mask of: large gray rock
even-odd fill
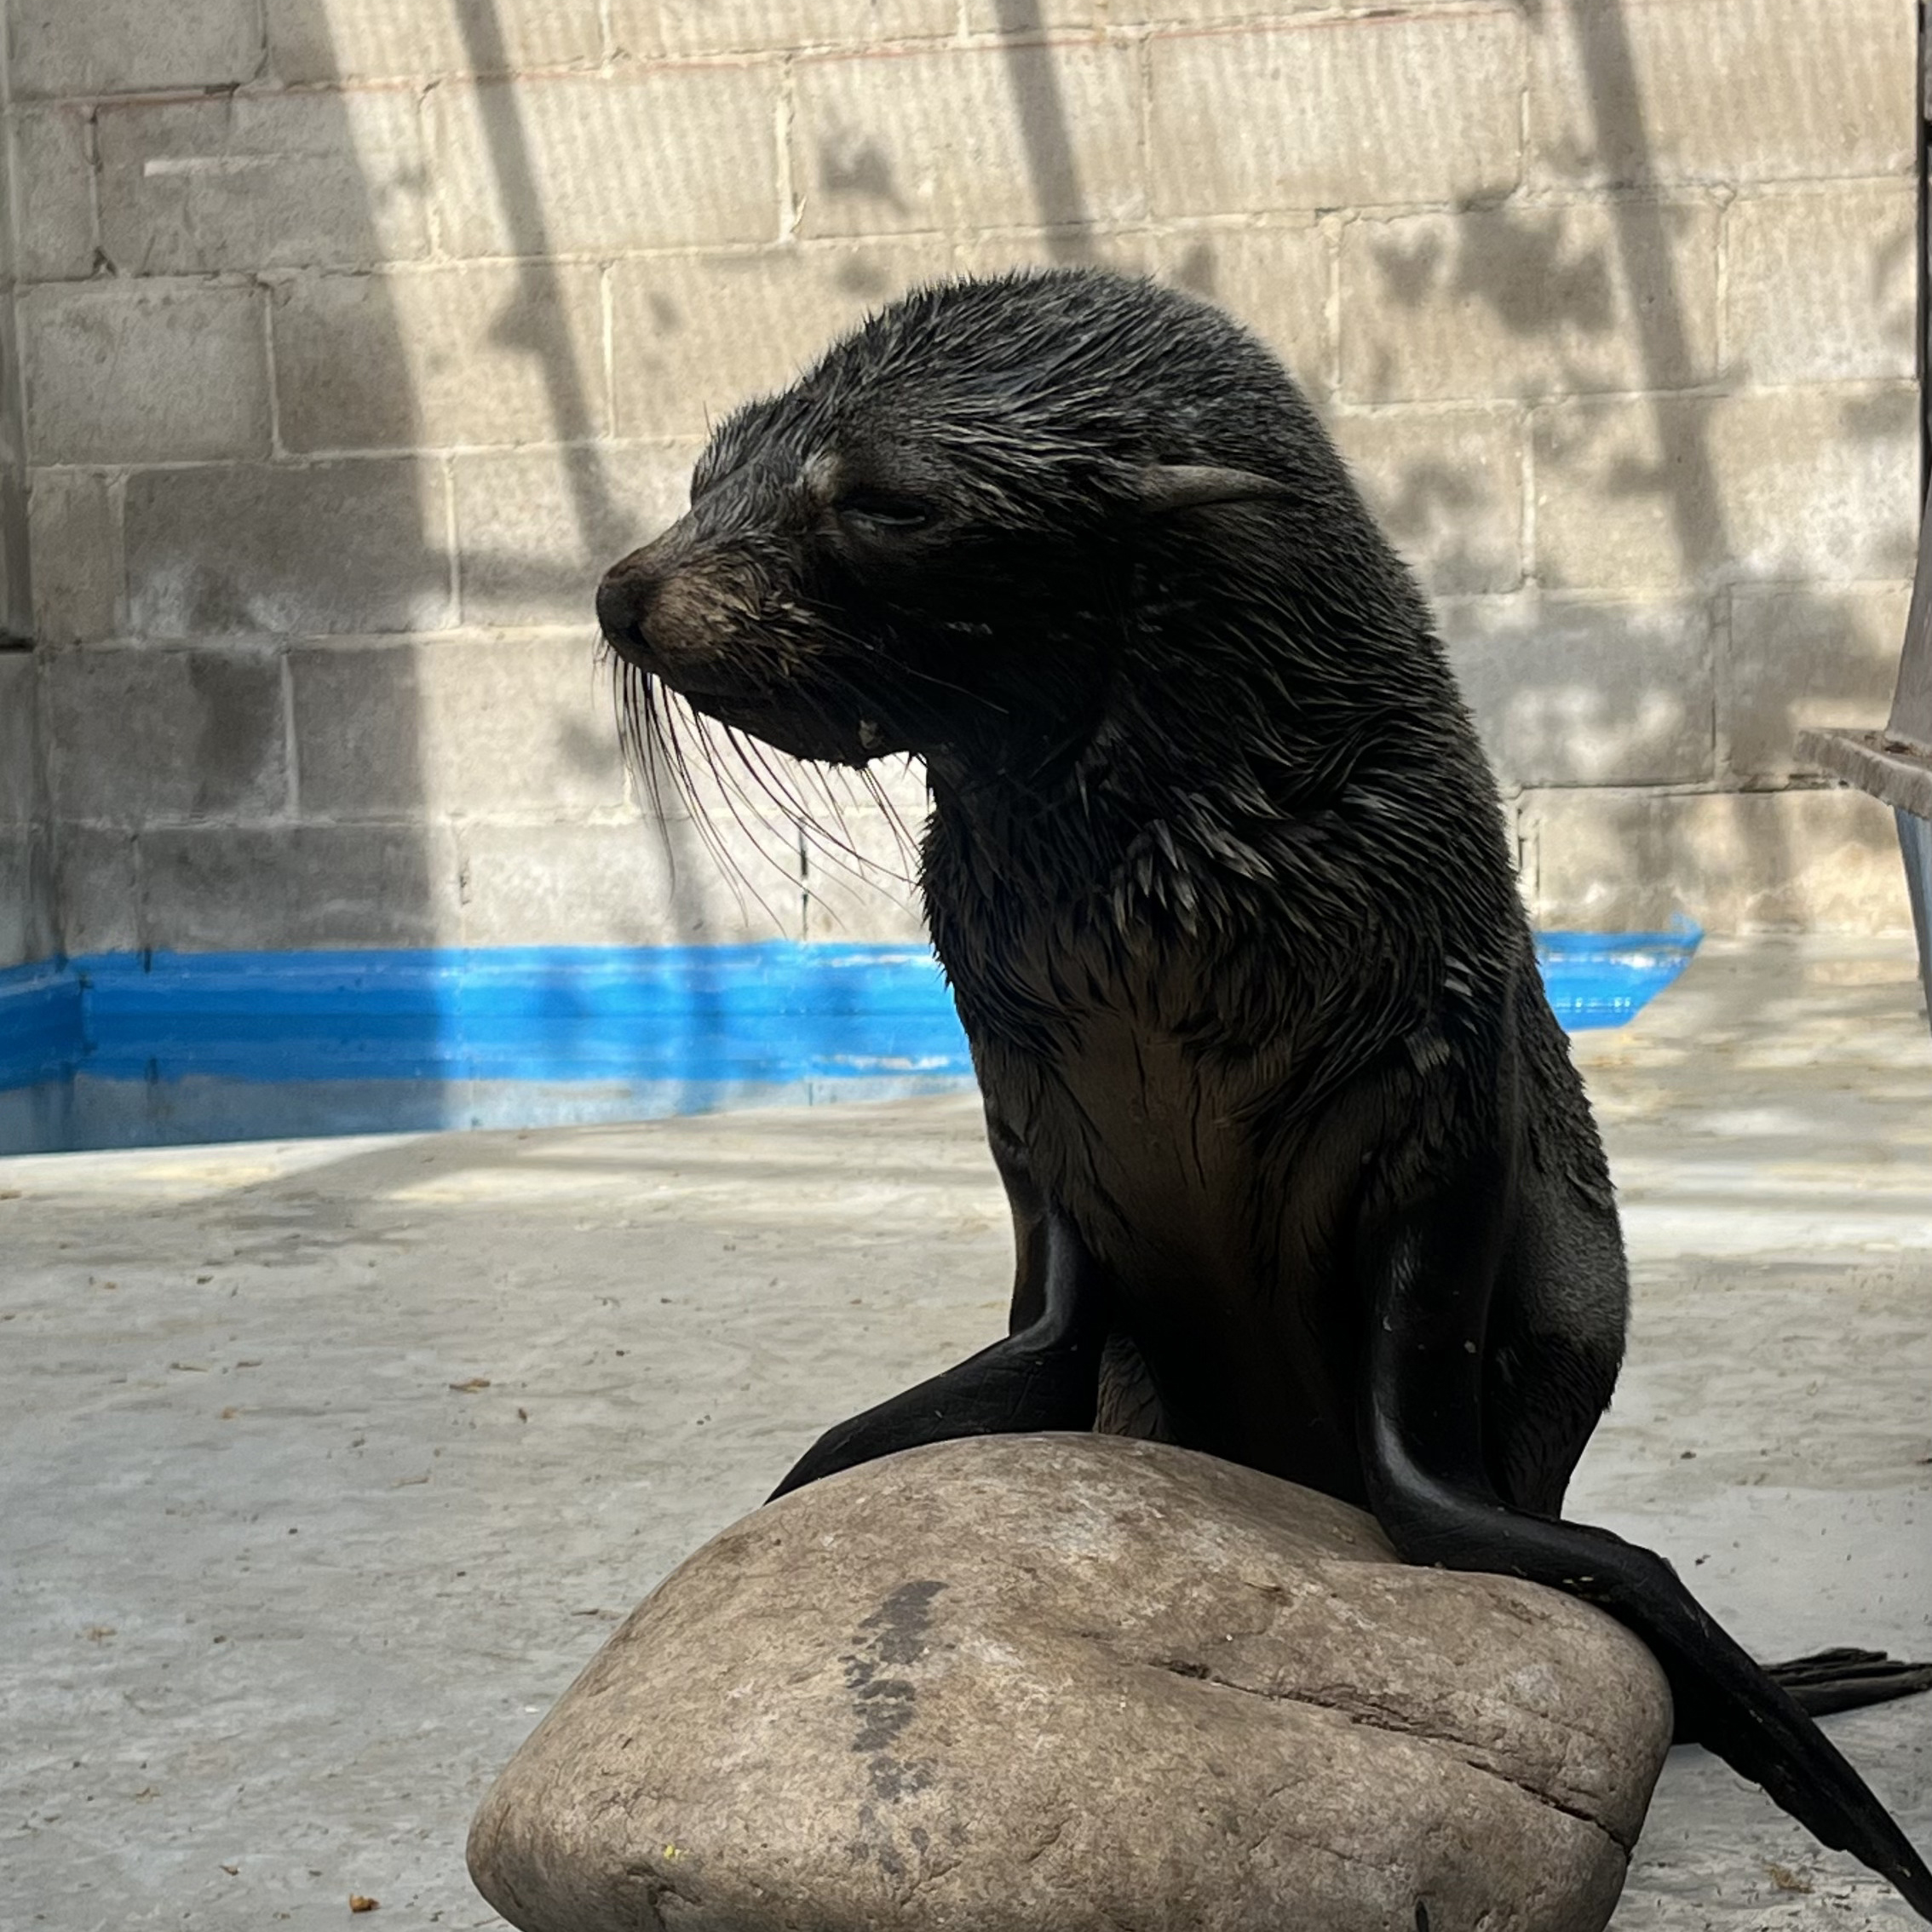
[[[906,1453],[811,1486],[730,1527],[676,1571],[622,1626],[512,1760],[479,1811],[469,1843],[472,1875],[493,1906],[529,1932],[1585,1932],[1607,1921],[1671,1731],[1668,1690],[1650,1654],[1617,1624],[1562,1596],[1515,1581],[1402,1567],[1367,1515],[1320,1495],[1188,1451],[1095,1435],[983,1439]]]

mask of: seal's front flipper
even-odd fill
[[[1090,1429],[1095,1420],[1101,1343],[1042,1343],[1028,1331],[1003,1339],[956,1366],[833,1428],[819,1439],[773,1491],[770,1501],[829,1475],[911,1447],[978,1435]]]
[[[1045,1219],[1043,1313],[1030,1325],[1002,1339],[956,1366],[827,1431],[773,1492],[772,1500],[824,1476],[907,1448],[977,1435],[1089,1429],[1094,1425],[1106,1326],[1104,1297],[1098,1270],[1070,1221],[1056,1210]]]
[[[1389,1164],[1410,1183],[1405,1197],[1384,1197],[1364,1208],[1358,1248],[1369,1318],[1360,1439],[1373,1512],[1400,1554],[1411,1562],[1518,1576],[1591,1601],[1630,1627],[1653,1651],[1671,1684],[1682,1735],[1705,1744],[1828,1844],[1848,1851],[1887,1877],[1922,1916],[1932,1921],[1932,1872],[1862,1779],[1801,1707],[1706,1614],[1663,1558],[1601,1530],[1518,1512],[1499,1500],[1484,1463],[1481,1446],[1482,1337],[1509,1192],[1502,1159],[1444,1175],[1445,1160]]]
[[[1767,1675],[1787,1691],[1803,1711],[1814,1716],[1859,1708],[1932,1690],[1932,1664],[1905,1662],[1877,1651],[1838,1647],[1764,1666]]]

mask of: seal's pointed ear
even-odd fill
[[[1209,465],[1151,464],[1139,473],[1137,498],[1140,509],[1150,515],[1198,507],[1287,497],[1293,493],[1285,483],[1252,472]]]

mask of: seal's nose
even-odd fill
[[[621,560],[607,572],[596,592],[595,608],[600,627],[610,642],[624,654],[641,658],[646,654],[643,626],[663,581],[648,563],[647,551],[636,551]]]

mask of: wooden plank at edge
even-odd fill
[[[1932,759],[1897,746],[1884,732],[1853,732],[1811,728],[1799,731],[1797,754],[1834,776],[1892,807],[1932,820]]]

